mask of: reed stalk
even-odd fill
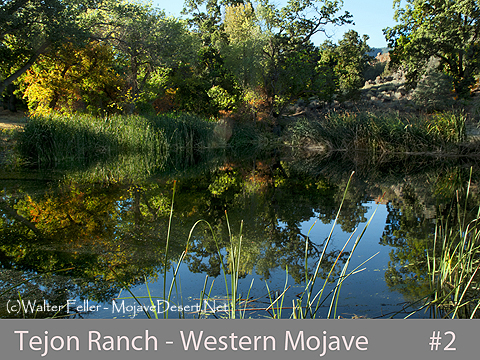
[[[467,189],[465,204],[462,211],[457,191],[457,217],[452,226],[449,218],[437,223],[432,254],[428,256],[428,268],[430,275],[429,280],[432,293],[430,298],[425,307],[432,310],[432,317],[437,318],[478,318],[477,311],[480,306],[480,295],[478,294],[480,261],[480,207],[473,220],[468,221],[466,203],[470,192],[471,174]]]
[[[186,248],[178,260],[173,272],[173,276],[167,294],[167,276],[168,254],[173,214],[173,206],[175,189],[174,185],[166,243],[163,279],[163,299],[170,303],[173,290],[177,285],[179,269],[187,254],[190,241],[192,241],[194,231],[198,225],[203,224],[207,226],[216,246],[225,285],[225,289],[227,306],[226,317],[232,319],[245,318],[251,290],[253,285],[253,280],[250,284],[244,306],[241,306],[242,297],[238,290],[240,274],[240,262],[242,253],[243,227],[243,221],[241,222],[238,236],[234,235],[230,226],[227,211],[225,214],[230,244],[226,256],[224,254],[215,232],[210,224],[204,220],[198,220],[192,227],[188,236]],[[310,226],[305,245],[305,277],[306,285],[296,304],[294,303],[290,317],[295,318],[315,318],[319,308],[328,297],[332,294],[332,300],[327,318],[335,315],[341,286],[344,280],[350,276],[360,271],[359,268],[371,259],[368,259],[347,274],[347,269],[353,253],[359,243],[375,214],[375,211],[356,240],[349,257],[343,268],[335,286],[328,296],[322,297],[327,284],[342,254],[355,232],[349,238],[330,270],[320,291],[314,293],[314,286],[319,275],[320,268],[337,222],[350,183],[354,173],[352,172],[344,192],[343,198],[329,234],[323,248],[322,253],[316,265],[313,276],[309,277],[308,266],[308,236],[314,225]],[[288,283],[288,268],[286,268],[286,278],[284,288],[281,293],[271,291],[266,283],[267,293],[271,304],[264,309],[273,318],[282,318],[285,310],[284,303],[285,297],[289,288]],[[207,295],[208,277],[206,277],[200,296],[201,305],[204,299],[210,299],[213,282]],[[147,284],[148,298],[153,305],[152,296]],[[141,297],[135,297],[130,289],[126,288],[138,302]],[[200,310],[198,318],[208,314]],[[169,317],[168,311],[163,311],[164,319]],[[307,304],[302,304],[305,299]],[[150,313],[146,316],[151,318]]]

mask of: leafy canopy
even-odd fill
[[[395,14],[395,20],[401,24],[391,28],[383,29],[390,46],[394,49],[391,55],[393,63],[406,65],[408,79],[414,86],[424,73],[429,60],[433,57],[439,59],[439,69],[452,77],[455,92],[460,95],[465,95],[469,93],[469,89],[474,83],[474,76],[480,68],[480,5],[478,0],[406,0],[403,8],[401,0],[394,0]]]
[[[92,8],[96,6],[96,1],[60,0],[0,0],[0,59],[0,94],[10,84],[19,78],[36,60],[42,54],[52,49],[56,49],[62,44],[68,41],[82,42],[88,38],[88,29],[82,26],[81,15],[85,13],[88,7]]]
[[[224,58],[225,67],[235,76],[235,83],[240,87],[246,101],[251,98],[253,93],[262,94],[263,102],[272,113],[281,112],[285,105],[299,97],[309,97],[319,94],[325,79],[318,74],[320,56],[311,39],[313,35],[326,31],[325,26],[329,24],[340,25],[352,22],[349,12],[340,13],[342,1],[312,0],[291,0],[283,7],[276,6],[268,0],[260,0],[254,3],[248,1],[208,0],[186,0],[184,14],[190,15],[189,22],[194,32],[198,33],[202,40],[203,46],[216,48]]]
[[[65,44],[62,48],[49,54],[41,55],[37,62],[28,70],[23,78],[24,96],[28,101],[29,109],[34,113],[40,114],[55,110],[70,112],[76,110],[81,110],[98,115],[117,110],[122,97],[123,80],[114,70],[115,61],[113,52],[110,46],[93,41],[79,48],[70,43]]]

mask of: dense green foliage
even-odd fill
[[[403,8],[401,0],[394,0],[394,5],[396,9],[395,18],[400,24],[392,28],[388,28],[384,30],[390,46],[394,48],[392,55],[392,61],[406,65],[408,78],[414,85],[420,80],[431,57],[439,59],[439,69],[452,77],[455,92],[459,95],[466,96],[475,81],[474,77],[480,68],[480,7],[477,0],[408,0]]]
[[[327,34],[326,27],[352,23],[352,15],[341,10],[342,1],[311,0],[287,1],[283,7],[266,0],[253,3],[247,1],[187,0],[183,10],[186,20],[166,16],[163,11],[145,3],[130,1],[99,0],[80,3],[76,0],[50,0],[45,2],[30,1],[8,1],[0,3],[0,18],[5,19],[0,26],[0,54],[5,61],[0,65],[1,91],[9,84],[8,93],[23,97],[31,113],[45,115],[55,110],[68,114],[78,112],[99,116],[114,114],[134,114],[153,115],[175,111],[191,113],[211,119],[268,119],[273,128],[279,124],[278,117],[299,100],[333,102],[359,99],[365,76],[374,74],[367,35],[362,36],[353,30],[347,31],[337,45],[327,40],[319,46],[313,45],[312,36],[321,33]],[[471,90],[480,65],[478,30],[478,2],[450,0],[446,2],[409,0],[404,8],[395,0],[396,18],[401,24],[384,32],[394,48],[391,56],[394,64],[404,65],[408,80],[419,87],[413,100],[426,110],[440,110],[451,103],[449,81],[457,95],[466,95]],[[29,24],[27,19],[38,19]]]
[[[347,12],[341,13],[341,1],[306,0],[289,2],[282,8],[266,0],[253,4],[247,1],[190,0],[185,3],[186,21],[166,16],[164,12],[144,3],[102,0],[79,3],[74,0],[50,0],[46,7],[40,1],[4,1],[0,5],[0,16],[8,20],[2,22],[0,52],[5,60],[0,67],[0,77],[3,83],[0,92],[9,84],[15,83],[17,96],[24,96],[30,111],[45,115],[52,110],[70,113],[78,111],[98,115],[113,113],[148,113],[181,110],[212,117],[238,110],[245,110],[254,116],[258,113],[269,115],[280,113],[288,105],[300,98],[316,97],[330,101],[336,93],[355,98],[357,89],[362,86],[362,72],[368,59],[364,53],[368,50],[365,37],[362,41],[356,32],[348,32],[338,46],[330,45],[327,49],[314,46],[311,39],[314,34],[326,32],[325,26],[351,23],[351,15]],[[27,24],[27,15],[39,21]],[[334,55],[328,54],[334,48]]]
[[[360,95],[358,90],[364,85],[364,73],[371,58],[366,54],[371,50],[367,44],[368,36],[364,35],[362,39],[355,30],[350,30],[344,34],[344,37],[340,40],[338,46],[328,42],[324,43],[321,48],[323,57],[327,63],[321,62],[324,68],[322,74],[328,74],[329,64],[334,64],[333,69],[330,70],[335,77],[338,83],[338,87],[332,87],[332,90],[338,91],[340,95],[340,99],[358,99]],[[324,90],[328,85],[321,84],[325,94],[329,92]],[[327,79],[327,83],[333,80]]]
[[[33,65],[40,55],[56,48],[67,41],[74,41],[80,44],[87,38],[88,32],[81,19],[88,9],[93,9],[97,6],[96,1],[58,0],[47,0],[9,1],[1,0],[0,5],[0,56],[2,60],[0,66],[0,95],[7,86],[18,79],[29,67]]]
[[[113,49],[108,45],[95,42],[91,42],[78,49],[72,43],[66,43],[58,50],[49,54],[41,55],[36,63],[25,74],[22,85],[25,89],[24,96],[28,101],[28,105],[32,112],[38,114],[47,113],[51,110],[66,112],[82,111],[97,115],[101,115],[118,110],[121,105],[121,100],[125,98],[121,91],[126,82],[113,69],[115,62]]]

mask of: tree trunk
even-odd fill
[[[36,51],[31,57],[24,65],[24,66],[19,69],[14,73],[1,82],[0,83],[0,94],[2,94],[7,87],[7,86],[11,84],[16,80],[33,65],[39,56],[46,51],[48,47],[48,43],[43,43]]]
[[[7,87],[7,94],[4,98],[4,104],[6,104],[7,109],[12,112],[16,112],[17,111],[16,106],[16,97],[14,94],[14,92],[15,88],[13,84],[9,84]]]

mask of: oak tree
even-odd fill
[[[428,63],[432,57],[439,60],[439,69],[452,77],[455,92],[459,95],[468,95],[470,87],[474,84],[474,76],[480,68],[480,4],[478,0],[406,0],[404,8],[400,0],[394,0],[395,18],[399,25],[383,30],[390,45],[393,49],[391,56],[393,63],[406,65],[408,81],[414,85],[421,79]]]
[[[96,1],[60,0],[0,0],[0,59],[0,95],[6,87],[15,81],[32,66],[40,55],[59,46],[67,41],[84,41],[88,36],[88,29],[82,27],[81,16],[90,7],[96,6]]]

